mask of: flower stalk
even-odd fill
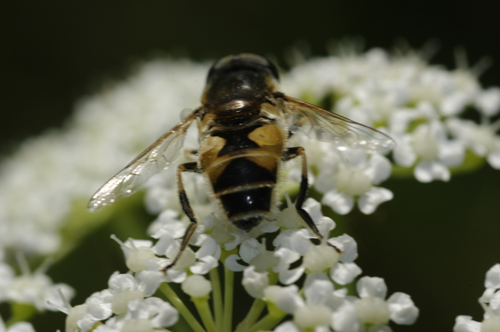
[[[191,298],[194,303],[206,329],[209,332],[215,332],[219,331],[214,320],[207,298]]]
[[[222,321],[223,326],[222,331],[225,332],[231,332],[232,330],[233,301],[234,291],[234,272],[229,269],[225,266],[224,269],[224,302],[223,323]]]
[[[223,326],[222,321],[223,323],[223,302],[222,298],[221,285],[218,269],[216,268],[209,272],[211,282],[212,282],[213,291],[212,295],[213,299],[213,303],[215,318],[215,323],[219,331],[222,331]]]
[[[194,332],[207,332],[199,323],[190,310],[186,307],[182,301],[177,295],[173,289],[167,283],[163,283],[159,288],[160,290],[174,306],[184,318],[188,325],[192,328]]]
[[[257,321],[266,307],[266,305],[265,301],[259,299],[255,299],[249,311],[245,317],[242,321],[237,327],[235,331],[236,332],[248,332],[251,326],[253,326]]]

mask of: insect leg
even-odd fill
[[[297,212],[300,216],[313,232],[317,235],[320,240],[323,240],[323,235],[319,231],[311,217],[302,207],[307,195],[308,187],[307,166],[307,162],[304,148],[302,146],[289,148],[284,152],[282,159],[283,161],[287,161],[300,156],[302,159],[302,172],[299,192],[296,200],[295,205]],[[341,253],[341,250],[335,246],[327,242],[327,244],[333,247],[337,252]]]
[[[200,173],[200,169],[198,167],[196,162],[190,162],[178,166],[176,178],[177,178],[177,183],[180,201],[182,207],[185,213],[191,221],[186,230],[181,243],[180,249],[172,263],[162,269],[164,272],[176,264],[183,252],[187,246],[197,226],[197,219],[187,197],[184,187],[181,174],[184,172],[189,172]]]

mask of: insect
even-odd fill
[[[379,131],[282,93],[278,88],[279,75],[276,66],[264,57],[251,54],[241,54],[225,57],[214,63],[209,71],[205,89],[201,99],[201,105],[168,132],[162,136],[101,187],[92,197],[88,205],[89,211],[95,211],[119,198],[136,192],[148,178],[166,168],[173,162],[182,145],[187,130],[196,120],[199,133],[199,148],[197,152],[197,161],[178,165],[176,176],[179,196],[182,207],[190,221],[180,246],[180,251],[169,267],[174,265],[187,245],[199,222],[185,191],[181,174],[185,172],[203,173],[208,181],[211,193],[216,202],[218,217],[248,232],[263,220],[271,217],[277,210],[279,198],[276,188],[283,162],[300,157],[302,173],[299,192],[295,204],[297,212],[312,231],[321,239],[322,237],[310,216],[302,207],[308,190],[306,151],[301,146],[291,147],[286,146],[288,138],[299,130],[313,132],[318,139],[330,142],[340,150],[360,147],[370,151],[385,152],[394,146],[394,140]]]

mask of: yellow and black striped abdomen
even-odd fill
[[[275,205],[274,189],[277,181],[284,141],[282,131],[274,124],[255,124],[244,128],[235,130],[223,130],[215,132],[210,136],[203,140],[200,147],[200,165],[209,178],[216,198],[220,200],[223,209],[228,219],[238,227],[244,230],[249,230],[255,226],[266,216],[270,213]]]

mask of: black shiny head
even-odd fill
[[[240,104],[248,106],[252,104],[257,105],[266,97],[275,92],[279,77],[277,69],[270,61],[263,57],[251,54],[241,54],[239,55],[227,56],[214,63],[209,72],[207,78],[207,83],[202,100],[203,105],[220,105],[240,100],[245,102]]]
[[[276,66],[270,61],[268,59],[258,55],[247,53],[237,55],[230,55],[223,58],[214,63],[209,71],[207,78],[207,83],[213,81],[218,76],[229,72],[233,72],[243,70],[250,70],[259,73],[267,73],[279,82],[279,75]]]

